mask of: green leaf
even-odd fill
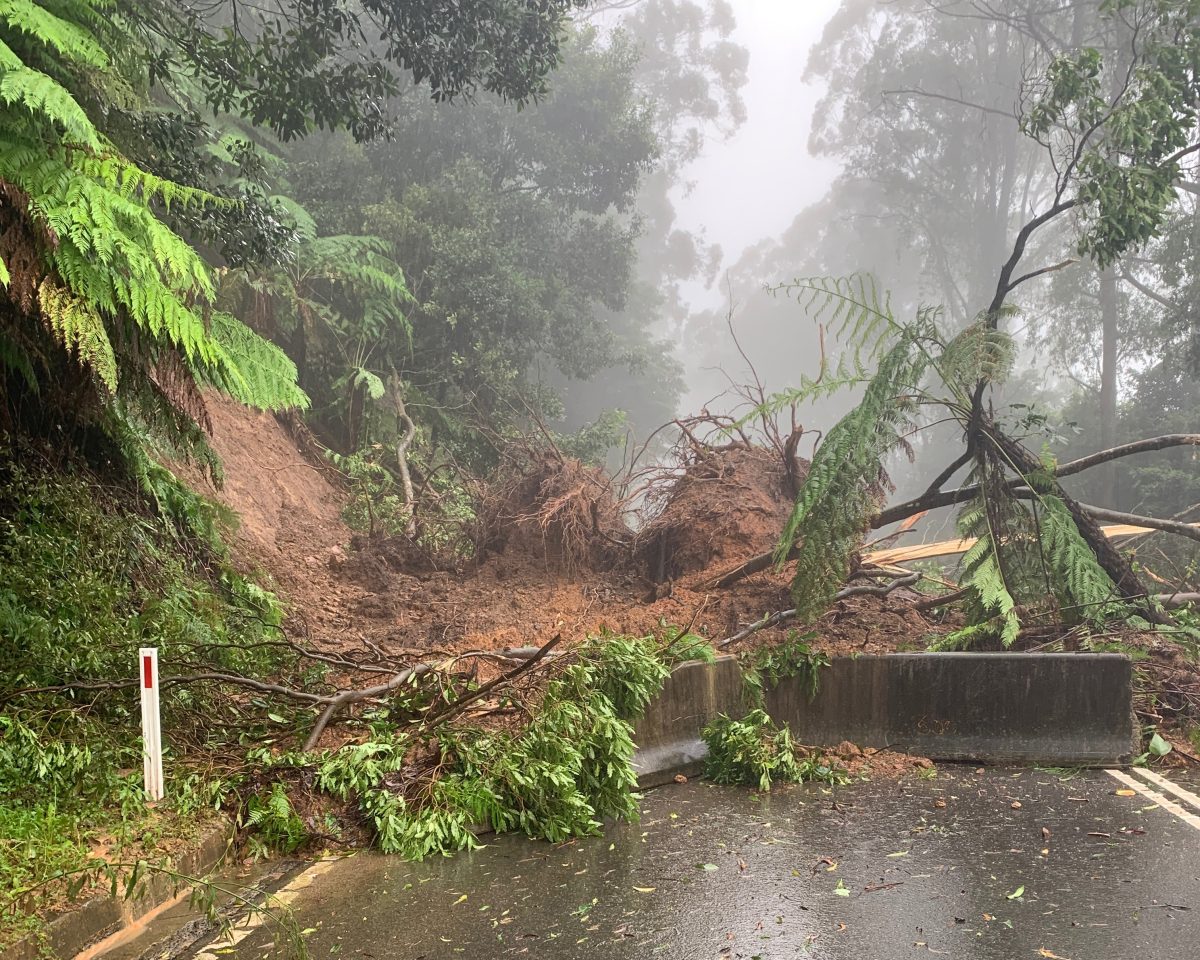
[[[1172,745],[1155,732],[1151,738],[1148,747],[1149,752],[1158,757],[1166,756],[1172,749]]]

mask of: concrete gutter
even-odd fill
[[[139,885],[139,896],[129,899],[101,895],[71,906],[68,910],[48,921],[41,934],[29,937],[0,952],[0,960],[37,960],[49,956],[71,960],[92,945],[130,926],[173,899],[190,885],[160,873],[150,873]],[[210,873],[223,861],[231,846],[235,833],[232,823],[223,821],[207,828],[195,845],[168,866],[174,871],[188,877],[201,877]]]
[[[1132,706],[1132,664],[1120,654],[920,653],[836,658],[820,674],[817,694],[810,702],[805,684],[793,677],[766,692],[766,710],[779,724],[788,724],[799,743],[828,748],[847,740],[861,747],[886,748],[926,756],[936,760],[1074,766],[1111,766],[1128,762],[1138,749]],[[635,766],[642,788],[667,783],[677,774],[693,775],[701,770],[707,751],[699,732],[718,712],[741,717],[747,710],[741,672],[735,657],[723,656],[714,664],[691,663],[678,666],[635,730]]]

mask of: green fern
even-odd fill
[[[212,371],[204,377],[244,404],[265,410],[281,407],[307,409],[309,399],[297,385],[297,372],[294,362],[277,346],[259,336],[230,314],[218,311],[210,316],[212,338],[221,347],[222,355]]]
[[[1064,501],[1054,494],[1046,494],[1039,499],[1041,542],[1051,568],[1055,575],[1055,583],[1060,585],[1062,604],[1069,621],[1099,623],[1111,616],[1128,612],[1114,583],[1096,560],[1095,555],[1082,537]]]
[[[969,395],[979,383],[1002,384],[1009,378],[1016,356],[1016,347],[1010,335],[990,325],[986,319],[982,318],[965,328],[945,345],[936,364],[939,374],[946,385],[961,395]]]
[[[31,0],[0,0],[0,18],[8,27],[41,45],[51,48],[58,55],[75,64],[103,70],[109,66],[110,58],[93,34],[86,28],[63,18]],[[83,1],[76,9],[76,13],[90,14],[92,5]],[[6,56],[0,55],[0,68],[8,69],[10,62]]]
[[[1016,610],[1016,600],[1010,588],[1000,556],[1002,541],[993,528],[993,515],[989,514],[988,503],[982,494],[969,504],[959,517],[958,528],[962,537],[975,537],[976,541],[963,557],[960,585],[970,591],[967,607],[973,623],[942,638],[939,649],[962,649],[985,637],[998,637],[1005,648],[1011,646],[1018,636],[1021,626]]]
[[[211,384],[256,407],[274,409],[307,405],[297,385],[295,368],[279,350],[230,317],[208,317],[216,295],[213,273],[198,252],[163,219],[174,208],[230,208],[233,202],[153,174],[123,156],[83,108],[107,85],[124,83],[111,69],[113,63],[139,53],[136,40],[101,0],[0,0],[0,179],[9,197],[28,198],[13,211],[25,245],[37,253],[38,269],[0,264],[0,277],[10,302],[32,322],[43,324],[63,348],[93,374],[117,417],[131,416],[149,428],[164,422],[173,441],[197,438],[181,421],[206,414],[197,384]],[[171,370],[170,386],[156,375]]]
[[[858,367],[878,356],[890,336],[900,331],[890,309],[890,295],[885,291],[881,293],[873,277],[868,274],[857,273],[846,277],[815,277],[801,278],[774,289],[795,298],[809,316],[825,326],[832,338],[852,345],[855,362]]]
[[[94,305],[75,296],[47,278],[38,288],[38,301],[44,321],[59,342],[82,363],[90,366],[112,395],[117,391],[118,379],[116,359],[101,317]]]
[[[884,460],[902,444],[902,434],[911,423],[916,408],[912,385],[919,383],[928,365],[928,357],[917,341],[929,332],[921,322],[903,330],[899,339],[883,357],[859,404],[831,429],[817,449],[777,548],[776,561],[782,565],[795,546],[799,550],[792,590],[799,620],[810,621],[822,613],[850,572],[852,559],[880,501],[886,481]]]
[[[0,77],[0,101],[9,105],[18,105],[63,127],[70,142],[94,149],[101,147],[99,134],[83,109],[65,87],[46,74],[24,67],[5,66]]]

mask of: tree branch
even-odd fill
[[[493,689],[530,670],[547,656],[562,639],[561,632],[552,638],[532,655],[504,674],[485,683],[475,690],[464,695],[448,705],[440,712],[426,718],[425,725],[436,722],[444,722],[456,715],[472,703],[480,699]]]
[[[1128,283],[1141,293],[1167,309],[1175,309],[1177,305],[1140,281],[1127,271],[1123,270],[1120,275],[1121,279]]]
[[[1053,474],[1059,478],[1074,475],[1097,465],[1128,456],[1183,445],[1200,445],[1200,434],[1169,434],[1137,441],[1094,453],[1059,466]],[[978,485],[969,485],[948,491],[928,491],[917,498],[885,509],[872,522],[872,528],[876,529],[907,518],[919,512],[964,502],[973,498],[979,491]],[[1010,489],[1017,489],[1023,485],[1023,479],[1015,478],[1009,481]]]

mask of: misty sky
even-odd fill
[[[821,91],[801,81],[809,50],[838,6],[840,0],[731,0],[737,19],[736,39],[750,51],[749,79],[744,91],[749,119],[727,143],[710,141],[704,155],[687,172],[694,189],[678,199],[681,227],[704,230],[708,239],[723,246],[726,267],[735,262],[743,249],[764,238],[780,235],[799,211],[822,196],[838,169],[833,161],[809,157],[806,147],[813,107]],[[697,305],[720,302],[724,296],[716,290],[693,292]]]

